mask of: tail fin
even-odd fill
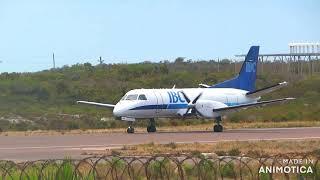
[[[256,76],[257,66],[259,51],[259,46],[251,46],[251,47],[246,57],[239,74],[235,77],[234,78],[212,86],[209,88],[233,88],[240,89],[248,91],[254,91],[255,89]]]

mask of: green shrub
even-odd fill
[[[224,151],[215,151],[215,155],[216,154],[219,156],[226,156],[228,154]]]
[[[235,178],[236,171],[233,163],[231,162],[229,162],[223,165],[220,165],[220,173],[222,177],[227,178],[225,177],[231,178]]]
[[[163,146],[168,147],[172,149],[175,149],[177,147],[176,143],[172,142],[168,143],[170,144],[166,144]]]
[[[237,148],[232,148],[232,149],[228,151],[228,155],[233,156],[239,156],[241,153],[239,149]]]

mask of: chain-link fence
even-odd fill
[[[194,155],[156,155],[139,157],[135,156],[114,156],[92,157],[79,160],[72,159],[52,160],[43,160],[19,163],[4,160],[0,161],[0,179],[8,180],[15,179],[59,179],[63,180],[68,179],[115,179],[119,180],[132,179],[226,179],[316,179],[320,179],[320,171],[319,154],[315,153],[309,153],[305,154],[281,154],[272,156],[254,155],[249,157],[245,155],[239,156],[227,156],[205,155],[198,154]]]

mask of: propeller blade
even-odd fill
[[[200,97],[202,96],[202,92],[191,102],[193,103],[190,103],[190,99],[188,97],[184,92],[185,91],[181,91],[181,92],[185,99],[188,103],[188,107],[185,114],[183,116],[185,117],[189,115],[195,115],[199,114],[201,116],[203,115],[195,108],[195,104]],[[191,108],[191,112],[189,114],[189,112]]]
[[[183,117],[187,117],[188,113],[190,109],[190,107],[188,107],[185,113],[184,115],[183,113]]]
[[[196,113],[200,115],[202,117],[203,117],[202,113],[201,113],[195,108]]]
[[[195,104],[200,97],[202,96],[202,91],[192,102],[192,104]]]
[[[185,91],[181,91],[182,94],[187,102],[190,103],[190,100],[184,92]]]

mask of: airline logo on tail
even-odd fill
[[[256,70],[256,63],[252,60],[248,60],[250,61],[246,62],[246,70],[244,70],[248,73],[255,72]]]

